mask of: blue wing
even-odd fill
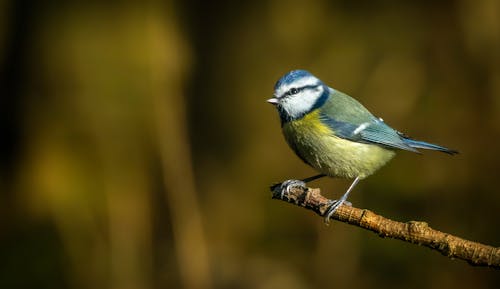
[[[416,149],[406,142],[406,138],[399,132],[390,127],[381,120],[374,117],[371,117],[369,121],[363,122],[358,124],[354,124],[337,120],[325,114],[321,114],[320,118],[322,122],[330,127],[336,136],[356,142],[376,144],[389,148],[394,148],[406,150],[419,153]]]
[[[421,141],[414,140],[397,131],[384,123],[382,119],[377,118],[370,113],[364,106],[344,93],[331,89],[330,99],[320,108],[320,120],[329,127],[336,136],[355,142],[374,144],[393,149],[401,149],[418,153],[417,148],[435,150],[450,154],[455,154],[459,152],[441,146]]]

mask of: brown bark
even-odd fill
[[[500,248],[482,244],[477,242],[466,240],[456,236],[433,229],[426,222],[416,221],[400,222],[392,220],[376,214],[369,210],[352,207],[344,204],[337,209],[331,218],[375,232],[381,237],[387,237],[401,240],[430,248],[437,251],[446,256],[467,261],[470,265],[493,267],[491,268],[500,269]],[[282,200],[305,208],[313,211],[324,218],[331,201],[320,194],[320,189],[296,186],[287,191],[279,184],[271,187],[273,193],[272,198]]]

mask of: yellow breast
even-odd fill
[[[300,158],[320,172],[330,176],[350,178],[360,177],[364,178],[372,174],[386,163],[395,155],[394,151],[372,144],[360,143],[337,137],[331,128],[321,122],[319,118],[319,110],[315,110],[298,120],[288,122],[283,125],[283,133],[287,142]]]

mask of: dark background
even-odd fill
[[[448,146],[462,152],[454,157],[427,151],[423,156],[402,151],[392,162],[359,185],[350,197],[353,204],[401,221],[421,220],[440,230],[494,246],[500,245],[500,195],[498,190],[500,129],[500,2],[494,0],[430,1],[325,1],[193,1],[6,1],[0,3],[1,122],[0,229],[0,288],[466,288],[499,288],[500,275],[492,269],[473,267],[418,246],[382,238],[361,229],[336,222],[329,226],[311,212],[270,199],[269,185],[273,182],[315,174],[293,154],[281,136],[277,112],[264,101],[272,95],[274,82],[290,69],[305,68],[332,86],[355,97],[392,126],[416,138]],[[326,179],[313,183],[333,198],[343,193],[350,181]]]

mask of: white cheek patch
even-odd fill
[[[323,89],[319,90],[311,89],[307,89],[296,95],[290,97],[283,100],[282,106],[292,118],[297,118],[303,115],[311,110],[314,106],[318,98],[321,96]]]

